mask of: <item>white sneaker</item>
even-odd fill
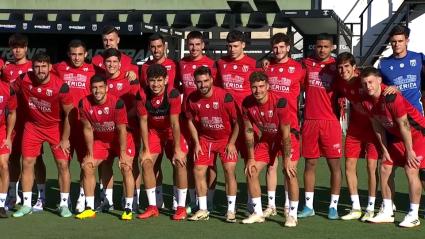
[[[83,212],[85,209],[85,200],[79,199],[78,198],[75,209],[76,213],[78,213],[78,214]]]
[[[399,224],[400,227],[410,228],[415,227],[420,225],[420,221],[418,216],[417,215],[415,216],[408,214],[404,217],[404,220],[400,223]]]
[[[267,207],[263,212],[263,217],[266,218],[267,218],[271,216],[276,216],[277,214],[276,208]]]
[[[368,222],[375,223],[394,223],[394,215],[390,215],[380,211],[376,216],[367,220]]]
[[[198,210],[194,215],[188,218],[189,221],[204,221],[209,220],[209,211],[205,210]]]
[[[342,220],[356,220],[361,218],[362,214],[361,210],[353,209],[352,208],[349,213],[341,217]]]
[[[35,212],[41,212],[45,209],[44,208],[45,199],[41,198],[38,198],[35,205],[33,206],[32,211]]]
[[[366,222],[370,219],[374,217],[374,211],[366,211],[362,217],[361,220],[362,222]]]
[[[297,218],[293,216],[288,215],[288,217],[286,217],[286,220],[284,226],[287,227],[296,227],[298,223]]]
[[[254,213],[255,214],[252,214],[247,218],[243,220],[242,221],[243,224],[248,224],[259,223],[263,223],[265,220],[263,216],[264,215],[258,215]]]

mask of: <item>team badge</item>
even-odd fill
[[[102,115],[103,114],[102,110],[98,110],[97,114],[98,112],[98,115]]]
[[[92,24],[92,31],[97,31],[97,24]]]
[[[82,71],[87,72],[88,70],[88,68],[86,67],[82,69],[84,70]]]
[[[219,105],[219,103],[217,102],[213,102],[213,107],[214,109],[218,109]]]
[[[113,88],[113,84],[109,84],[109,88]]]
[[[158,105],[162,102],[160,100],[156,100],[155,104],[156,103]]]
[[[117,83],[117,90],[122,90],[123,88],[123,84],[121,83]]]
[[[416,66],[417,62],[416,64],[416,59],[412,59],[414,60],[410,60],[410,66]]]
[[[46,91],[46,95],[48,96],[52,96],[53,92],[52,90],[48,89]]]
[[[209,109],[210,107],[210,105],[208,104],[206,104],[206,108]]]
[[[134,28],[132,24],[128,25],[128,31],[132,32]]]
[[[109,107],[105,107],[103,111],[104,113],[104,114],[108,115],[109,113]]]
[[[268,115],[270,118],[273,117],[273,111],[271,109],[269,112],[268,110]]]
[[[279,72],[283,72],[284,69],[283,68],[279,68]]]
[[[37,88],[37,92],[40,93],[42,92],[42,89],[41,88]]]
[[[404,63],[400,63],[400,68],[404,68]]]
[[[164,67],[168,70],[166,71],[169,71],[171,70],[171,66],[169,65]]]
[[[288,70],[288,72],[292,74],[293,73],[295,72],[295,67],[289,67]]]
[[[249,68],[249,66],[245,65],[243,65],[242,70],[244,72],[248,72]]]
[[[28,24],[24,22],[23,25],[23,30],[27,30],[28,26]]]
[[[62,24],[57,24],[57,30],[60,31],[62,30]]]
[[[237,65],[233,65],[233,69],[236,70],[237,69]]]

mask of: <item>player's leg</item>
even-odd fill
[[[374,212],[376,196],[377,186],[377,176],[378,178],[377,171],[378,160],[379,156],[378,151],[376,147],[377,144],[373,143],[367,143],[366,148],[367,152],[366,156],[367,160],[367,164],[368,184],[368,202],[365,214],[363,216],[360,220],[364,222],[366,221],[374,216]]]
[[[21,202],[21,200],[18,194],[18,188],[19,180],[21,173],[21,155],[22,145],[23,129],[23,125],[19,121],[15,125],[14,134],[12,145],[12,152],[9,158],[9,175],[10,179],[7,199],[6,202],[6,206],[8,210],[12,210],[15,206]]]
[[[418,214],[421,196],[421,183],[419,177],[419,169],[410,167],[407,165],[405,165],[404,168],[408,181],[409,194],[410,204],[410,208],[408,213],[404,218],[404,219],[399,225],[399,226],[404,227],[415,227],[420,225]]]
[[[146,219],[150,217],[154,217],[159,216],[159,213],[157,205],[156,194],[156,187],[157,179],[156,175],[154,171],[155,164],[158,159],[159,153],[154,153],[153,154],[151,150],[151,158],[146,158],[140,162],[142,170],[143,181],[148,201],[148,206],[145,211],[145,212],[138,215],[138,219]]]
[[[45,193],[46,191],[46,167],[44,163],[42,155],[43,153],[43,149],[41,149],[40,155],[37,157],[35,167],[35,179],[37,186],[38,193],[38,197],[36,203],[33,207],[33,212],[37,212],[42,211],[44,210],[44,206],[46,199]]]
[[[208,209],[209,211],[213,211],[214,209],[214,196],[216,187],[217,179],[217,166],[216,164],[212,165],[214,166],[208,167],[207,175],[208,181],[208,192],[207,197]]]
[[[298,223],[297,216],[297,212],[299,201],[299,186],[298,181],[297,174],[296,172],[295,176],[287,174],[288,169],[284,165],[283,169],[285,178],[286,186],[286,188],[285,188],[288,192],[289,206],[289,210],[287,218],[286,216],[285,226],[288,227],[295,227]],[[297,158],[290,159],[295,163],[295,170],[297,171],[296,166],[298,163],[299,156],[297,160]]]
[[[8,168],[9,154],[10,150],[6,147],[3,147],[3,149],[0,149],[0,151],[7,151],[5,152],[0,152],[0,204],[0,218],[6,218],[8,217],[6,213],[5,205],[7,194],[8,187],[9,183],[9,166]]]
[[[94,204],[95,198],[96,177],[95,175],[98,167],[104,161],[105,157],[101,159],[86,160],[81,163],[82,174],[83,174],[82,182],[85,194],[85,203],[86,205],[85,210],[75,216],[78,219],[94,218],[96,215]],[[95,158],[99,158],[97,154]]]
[[[113,193],[113,166],[114,160],[110,158],[109,158],[102,163],[99,168],[99,176],[101,183],[103,186],[103,196],[101,196],[101,203],[96,209],[97,212],[107,212],[113,210],[114,210]]]
[[[132,218],[133,201],[135,186],[135,180],[132,167],[133,165],[135,154],[135,147],[131,135],[127,134],[127,148],[126,153],[128,157],[124,159],[120,159],[119,163],[119,167],[123,178],[124,189],[125,199],[125,203],[124,212],[121,217],[122,220],[131,220]],[[119,147],[114,147],[116,148],[115,153],[118,157],[120,151]]]
[[[247,218],[241,221],[245,224],[260,223],[264,222],[264,221],[261,198],[261,188],[259,178],[262,169],[267,166],[267,163],[263,161],[256,161],[255,163],[255,167],[252,171],[251,174],[252,175],[247,177],[248,182],[248,186],[249,192],[252,198],[252,201],[254,209],[254,213],[252,214]]]
[[[273,164],[268,166],[267,169],[266,178],[268,202],[267,208],[264,210],[263,214],[265,218],[269,218],[268,217],[277,215],[275,200],[276,195],[277,179],[277,173],[278,161],[279,160],[275,159]],[[286,181],[285,182],[285,196],[288,192],[287,188]],[[285,211],[287,207],[285,200]],[[289,201],[288,204],[289,206]]]
[[[392,208],[393,204],[392,199],[391,189],[389,181],[392,174],[393,168],[393,166],[391,162],[386,161],[381,163],[380,170],[380,182],[381,192],[383,200],[383,204],[381,209],[379,213],[374,217],[368,220],[368,222],[379,223],[390,222],[394,222],[394,217]]]
[[[51,145],[52,150],[55,160],[58,172],[60,195],[60,201],[58,210],[61,217],[68,217],[73,216],[69,208],[70,203],[69,202],[70,184],[71,186],[70,171],[69,166],[70,160],[70,156],[64,153],[60,147],[59,148],[56,143],[55,145]]]

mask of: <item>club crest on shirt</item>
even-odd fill
[[[410,66],[416,66],[416,59],[412,59],[411,61],[410,59]]]
[[[103,111],[104,113],[104,114],[108,115],[109,113],[109,107],[105,107]]]
[[[271,109],[269,112],[268,110],[268,115],[270,118],[273,117],[273,111]]]
[[[123,88],[123,83],[117,83],[117,90],[122,90]]]
[[[213,107],[214,109],[218,109],[219,105],[219,103],[217,102],[213,102]]]
[[[52,90],[48,89],[46,91],[46,95],[48,96],[52,96],[53,92]]]
[[[242,70],[244,72],[248,72],[249,68],[249,66],[245,65],[243,65]]]
[[[288,69],[288,72],[292,74],[293,73],[295,72],[295,67],[290,66]]]

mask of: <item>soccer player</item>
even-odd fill
[[[33,71],[20,76],[21,79],[15,81],[14,88],[21,100],[25,103],[23,109],[27,114],[27,119],[24,126],[22,149],[23,161],[22,178],[23,206],[12,215],[15,217],[21,217],[32,212],[31,197],[32,199],[32,189],[34,178],[34,165],[43,143],[48,142],[52,151],[58,170],[60,194],[60,202],[58,210],[61,217],[68,217],[73,216],[68,207],[68,201],[70,188],[69,153],[70,146],[69,139],[70,131],[69,114],[73,108],[72,97],[69,93],[69,86],[55,75],[50,73],[52,66],[50,62],[50,58],[45,52],[40,52],[35,55],[32,60],[33,64]]]
[[[222,163],[225,177],[227,201],[229,201],[226,221],[231,222],[236,222],[235,211],[235,201],[237,190],[237,183],[235,175],[236,164],[238,160],[238,154],[235,145],[239,130],[239,126],[235,104],[232,95],[219,87],[213,86],[212,72],[207,66],[200,66],[194,71],[195,83],[198,90],[190,95],[187,102],[186,114],[188,119],[188,125],[192,138],[194,148],[193,151],[195,180],[199,205],[199,209],[189,220],[196,221],[209,219],[209,212],[207,206],[207,171],[209,167],[213,167],[217,156],[220,156]]]
[[[135,142],[135,149],[137,153],[140,148],[138,127],[138,123],[136,111],[136,95],[139,90],[139,80],[130,80],[126,72],[121,71],[121,52],[114,48],[111,48],[104,51],[103,54],[107,82],[110,94],[120,98],[124,101],[128,116],[129,135],[133,138],[133,142]],[[113,178],[112,165],[113,161],[106,161],[101,165],[103,182],[110,182],[105,187],[105,199],[98,209],[98,211],[108,211],[113,209]],[[139,171],[137,160],[135,156],[134,164],[132,168],[136,183],[136,192],[138,192],[135,198],[135,210],[138,206],[138,201],[140,189],[140,183],[141,177]]]
[[[391,56],[381,59],[379,66],[380,71],[383,77],[383,83],[391,86],[393,85],[397,87],[402,94],[416,109],[423,114],[423,107],[421,99],[423,91],[421,84],[422,83],[422,79],[421,75],[425,61],[425,57],[423,54],[407,50],[409,39],[410,29],[404,26],[395,25],[389,34],[389,41],[391,45],[393,53]]]
[[[69,86],[71,96],[73,97],[73,105],[77,106],[80,100],[89,94],[90,94],[90,78],[95,74],[95,70],[92,64],[89,64],[85,62],[87,56],[86,45],[80,40],[76,39],[70,41],[68,45],[68,60],[53,65],[53,69],[58,76]],[[79,121],[77,109],[75,107],[71,113],[70,120],[71,118],[70,124],[72,129],[70,139],[71,148],[70,152],[71,158],[75,150],[79,162],[81,163],[86,154],[84,140],[82,123]],[[84,202],[85,202],[83,185],[81,181],[79,197],[76,204],[76,212],[81,213],[85,207]],[[83,175],[81,170],[80,178],[81,180]]]
[[[357,72],[358,72],[354,56],[350,53],[345,52],[338,55],[336,62],[339,75],[337,86],[338,93],[347,98],[350,102],[350,115],[345,142],[345,170],[348,188],[352,203],[352,208],[349,213],[341,217],[342,220],[351,220],[360,219],[364,222],[373,217],[376,195],[376,189],[377,181],[376,177],[377,161],[379,157],[378,142],[375,135],[370,121],[367,114],[363,109],[361,102],[363,97],[365,96],[361,81]],[[359,158],[367,158],[368,190],[368,202],[365,214],[362,218],[362,214],[357,186],[358,185],[357,176],[357,162]]]
[[[149,38],[149,49],[151,54],[153,58],[144,63],[141,68],[141,75],[140,73],[141,85],[142,87],[146,87],[148,84],[147,70],[151,64],[161,64],[167,69],[168,81],[171,86],[176,87],[175,83],[177,72],[176,74],[177,67],[175,62],[171,59],[167,58],[166,53],[166,46],[164,37],[160,34],[154,33]]]
[[[363,107],[369,115],[371,119],[373,127],[379,141],[382,152],[382,161],[380,169],[381,189],[383,200],[383,209],[375,216],[367,221],[377,223],[383,223],[394,222],[393,206],[389,182],[394,166],[399,167],[403,167],[408,181],[410,204],[410,210],[399,225],[402,227],[413,227],[421,225],[418,216],[418,212],[421,195],[421,185],[419,177],[419,168],[425,168],[425,162],[423,158],[425,155],[425,137],[422,132],[425,127],[425,119],[419,111],[411,104],[398,92],[384,96],[383,92],[387,86],[382,83],[382,77],[378,69],[372,67],[368,67],[362,71],[360,75],[363,87],[368,96],[362,102]]]
[[[178,208],[172,216],[173,220],[181,220],[185,219],[187,215],[186,210],[187,178],[186,157],[188,149],[187,144],[180,130],[179,115],[181,111],[180,95],[179,91],[168,85],[167,70],[163,65],[157,64],[152,64],[147,70],[148,87],[143,91],[138,94],[137,103],[137,112],[140,118],[140,131],[143,147],[140,162],[143,172],[143,179],[149,204],[144,213],[138,215],[138,218],[145,219],[159,215],[156,198],[156,193],[157,179],[155,174],[154,165],[162,159],[157,157],[164,152],[167,157],[172,163],[175,174],[175,183],[177,187]]]
[[[291,46],[290,38],[285,33],[276,33],[271,39],[271,45],[274,56],[265,72],[267,74],[270,88],[270,91],[281,97],[285,98],[288,102],[288,106],[291,117],[291,143],[294,156],[299,157],[299,143],[300,133],[298,119],[298,99],[300,92],[300,82],[304,81],[305,72],[301,64],[291,58],[289,54]],[[263,214],[266,218],[277,214],[275,201],[276,195],[278,160],[274,160],[274,165],[268,165],[266,178],[267,182],[268,205]],[[289,210],[289,199],[288,188],[285,182],[285,205],[284,209],[285,217],[288,216]]]
[[[79,112],[81,121],[83,125],[87,153],[81,165],[84,173],[84,178],[83,182],[87,209],[75,217],[79,219],[92,218],[96,216],[94,209],[94,192],[96,184],[95,173],[97,167],[106,161],[113,161],[115,157],[119,157],[119,167],[123,176],[125,197],[125,206],[124,211],[121,217],[122,220],[132,220],[132,211],[134,188],[134,180],[132,172],[133,159],[135,155],[135,150],[132,137],[127,132],[127,113],[124,101],[108,93],[108,85],[106,79],[100,75],[95,75],[90,79],[91,95],[87,96],[80,100],[79,105]],[[103,183],[107,185],[108,181]]]
[[[19,204],[21,200],[18,194],[18,183],[21,172],[21,147],[25,118],[26,118],[23,110],[17,110],[15,129],[15,135],[13,140],[11,153],[9,163],[10,178],[9,191],[6,206],[9,209],[14,209],[15,204]],[[32,71],[32,62],[27,59],[28,45],[28,38],[24,35],[18,33],[10,36],[9,39],[9,46],[11,50],[13,58],[13,62],[7,62],[2,69],[2,80],[9,83],[13,83],[22,74]],[[33,208],[33,212],[42,211],[46,198],[45,193],[46,170],[41,154],[37,159],[35,167],[35,173],[38,192],[38,198],[36,203]],[[18,97],[18,107],[23,108],[23,103]]]
[[[118,46],[120,42],[119,31],[113,26],[105,26],[102,32],[102,40],[103,46],[105,50],[113,48],[118,50]],[[121,67],[121,71],[126,73],[126,75],[129,79],[134,80],[137,78],[138,67],[132,63],[132,58],[126,54],[122,53]],[[92,58],[92,63],[95,67],[97,73],[102,74],[105,70],[103,54],[98,54]]]
[[[336,70],[335,59],[330,55],[333,48],[333,40],[331,35],[324,33],[317,36],[314,49],[315,56],[304,59],[303,63],[306,70],[306,76],[304,85],[305,89],[305,97],[304,120],[302,131],[302,154],[306,160],[304,174],[305,201],[305,205],[302,211],[298,214],[298,218],[303,218],[315,215],[313,204],[315,180],[315,172],[318,158],[322,156],[326,158],[330,171],[331,200],[328,212],[328,218],[332,220],[339,218],[337,208],[341,184],[341,169],[340,164],[342,136],[341,127],[336,112],[336,95],[334,91],[334,85],[338,75]]]
[[[192,31],[187,36],[187,46],[190,54],[179,61],[178,75],[175,79],[181,81],[175,84],[179,85],[181,84],[183,95],[183,103],[182,101],[183,112],[185,112],[185,106],[188,96],[197,89],[194,79],[194,71],[201,66],[207,66],[210,70],[212,79],[216,79],[216,73],[217,71],[215,61],[204,55],[203,52],[205,45],[202,33],[198,31]],[[193,166],[193,159],[189,159],[193,154],[189,153],[188,167],[189,171],[188,176],[190,203],[190,210],[196,207],[195,186],[192,172]],[[207,196],[209,209],[213,209],[213,198],[216,180],[216,169],[209,167],[208,170],[208,191]],[[182,131],[187,131],[184,123],[182,126]]]
[[[248,158],[245,170],[248,180],[248,186],[255,212],[241,222],[245,224],[258,223],[264,222],[261,198],[261,191],[259,179],[259,175],[262,169],[268,165],[273,165],[279,154],[283,155],[285,178],[287,182],[290,195],[290,208],[289,215],[286,219],[285,226],[290,227],[295,227],[297,223],[298,193],[297,170],[296,171],[298,156],[292,153],[290,126],[290,117],[289,108],[287,100],[269,91],[268,76],[262,72],[253,72],[250,77],[250,82],[252,95],[245,98],[242,107],[242,112],[244,123],[244,129],[248,153]],[[261,137],[256,143],[254,140],[254,124],[261,132]]]
[[[17,101],[16,97],[15,92],[6,82],[0,82],[0,149],[0,218],[6,218],[8,217],[6,213],[5,204],[6,201],[9,182],[9,156],[11,152],[12,146],[12,136],[13,130],[16,120],[16,115]]]

